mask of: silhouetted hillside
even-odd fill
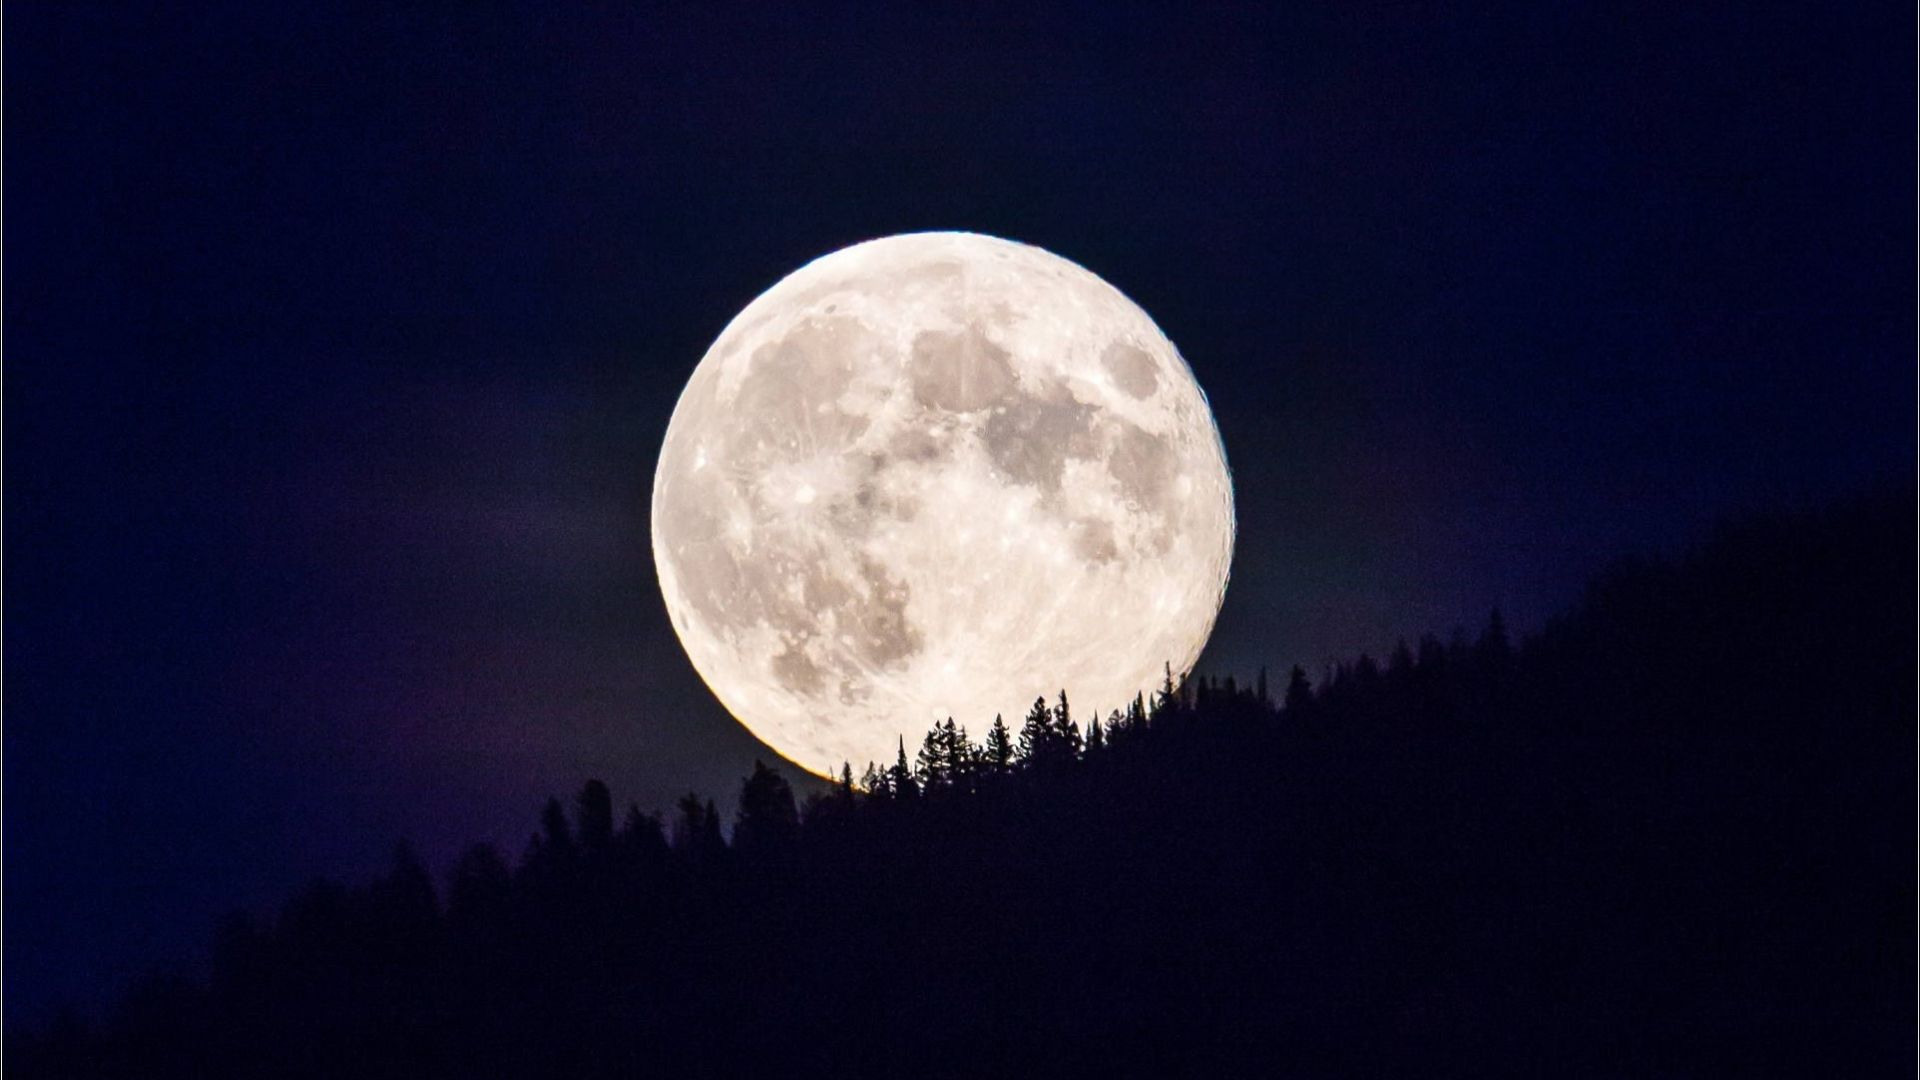
[[[1098,719],[1061,699],[990,732],[948,726],[801,809],[772,770],[746,778],[730,842],[710,802],[690,795],[666,821],[616,807],[602,784],[548,807],[523,858],[476,847],[441,885],[403,851],[388,878],[358,890],[317,883],[266,926],[237,916],[218,932],[211,985],[152,984],[98,1031],[71,1027],[8,1046],[8,1065],[24,1076],[631,1076],[765,1072],[934,1074],[1453,1073],[1660,1075],[1912,1075],[1915,1043],[1915,509],[1911,495],[1733,527],[1681,563],[1625,564],[1598,580],[1576,610],[1517,647],[1495,617],[1477,637],[1407,643],[1380,662],[1363,656],[1314,687],[1298,669],[1272,686],[1201,681]]]

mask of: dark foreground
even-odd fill
[[[316,885],[265,925],[237,917],[219,931],[211,983],[154,981],[106,1022],[8,1038],[5,1065],[16,1076],[627,1076],[764,1072],[932,1075],[1371,1073],[1912,1076],[1915,1066],[1915,506],[1903,496],[1733,529],[1683,564],[1625,566],[1596,583],[1578,609],[1517,649],[1495,623],[1476,640],[1428,641],[1341,668],[1318,687],[1277,679],[1271,706],[1257,689],[1197,683],[1133,716],[1092,718],[1045,708],[1012,729],[1011,761],[935,732],[915,769],[889,769],[796,811],[772,772],[749,779],[731,845],[698,799],[666,823],[634,813],[618,826],[605,788],[590,783],[570,815],[551,806],[540,837],[517,866],[477,848],[442,889],[404,852],[390,878],[361,889]]]

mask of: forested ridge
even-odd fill
[[[1746,521],[1678,560],[1624,562],[1596,580],[1573,610],[1521,643],[1494,616],[1479,633],[1403,643],[1386,655],[1249,683],[1197,678],[1100,714],[1055,694],[1023,717],[955,719],[798,805],[780,772],[762,766],[744,780],[729,836],[710,797],[690,795],[664,817],[626,808],[598,781],[547,806],[523,855],[477,846],[439,877],[402,848],[389,875],[359,888],[318,882],[268,920],[233,915],[216,932],[209,980],[153,979],[100,1022],[9,1034],[5,1065],[22,1076],[636,1076],[770,1072],[925,1075],[1402,1073],[1676,1075],[1912,1075],[1915,1061],[1915,506],[1907,491],[1826,510]]]

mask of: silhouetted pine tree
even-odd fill
[[[1123,715],[1123,721],[1118,733],[1110,727],[1108,738],[1110,742],[1125,742],[1145,735],[1148,724],[1148,714],[1143,693],[1136,692],[1135,697],[1129,702]]]
[[[946,756],[940,743],[941,729],[936,723],[925,735],[915,759],[914,772],[923,789],[929,791],[946,786],[949,778],[946,767]]]
[[[721,832],[719,816],[711,800],[702,800],[697,793],[691,792],[677,802],[679,814],[673,826],[672,849],[697,863],[709,862],[725,849],[725,843]]]
[[[1050,755],[1053,736],[1052,713],[1043,697],[1037,697],[1024,720],[1018,736],[1017,761],[1023,765],[1032,766],[1045,760]]]
[[[613,853],[622,863],[636,869],[650,869],[664,864],[669,849],[662,820],[656,815],[643,813],[637,805],[630,804],[620,829],[613,839]]]
[[[1016,751],[1011,734],[1001,715],[996,714],[987,734],[981,757],[984,769],[994,775],[1003,775],[1010,771],[1016,755]]]
[[[1398,640],[1390,656],[1387,666],[1387,674],[1394,677],[1404,677],[1411,673],[1414,667],[1414,658],[1405,639]]]
[[[578,842],[582,853],[590,858],[604,856],[611,846],[614,826],[612,797],[605,782],[595,779],[585,784],[577,799],[576,817]]]
[[[541,830],[531,838],[523,864],[523,871],[537,877],[552,879],[570,872],[577,862],[578,850],[567,815],[558,798],[550,798],[543,808],[541,816]]]
[[[1052,730],[1057,741],[1057,753],[1062,761],[1070,760],[1079,756],[1083,747],[1081,730],[1071,714],[1066,692],[1063,688],[1058,694],[1058,703],[1053,716]]]
[[[1170,662],[1164,662],[1163,667],[1163,682],[1155,694],[1150,713],[1150,722],[1157,722],[1164,716],[1171,716],[1179,710],[1181,703],[1179,692],[1180,688],[1171,672]]]
[[[1295,664],[1291,669],[1283,703],[1283,713],[1291,719],[1300,719],[1310,711],[1313,703],[1312,687],[1304,668]]]
[[[798,837],[799,819],[790,784],[778,773],[757,760],[751,775],[743,782],[733,836],[733,846],[743,857],[765,863],[780,860],[791,851]]]
[[[978,753],[968,736],[964,727],[949,717],[940,728],[939,748],[941,752],[943,769],[951,785],[962,790],[971,790],[977,769]]]
[[[887,776],[887,786],[889,794],[895,799],[908,800],[915,798],[921,793],[904,750],[904,736],[900,736],[896,762],[889,770]]]

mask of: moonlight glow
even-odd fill
[[[1037,248],[969,233],[924,233],[874,240],[816,259],[758,297],[728,325],[697,367],[671,416],[652,496],[652,544],[662,591],[677,634],[708,686],[748,729],[795,762],[820,774],[891,757],[898,735],[913,744],[931,721],[953,716],[978,737],[997,712],[1015,726],[1035,697],[1064,689],[1082,710],[1115,708],[1159,682],[1164,662],[1185,670],[1204,646],[1223,597],[1233,537],[1232,495],[1224,456],[1206,401],[1185,362],[1141,308],[1086,269]]]

